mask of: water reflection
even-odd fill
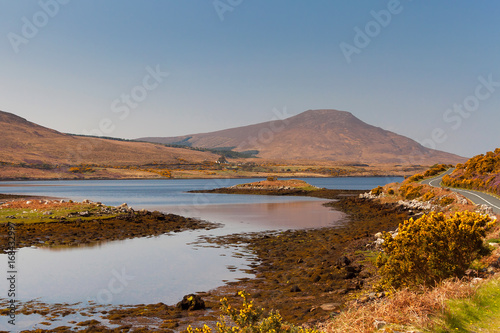
[[[317,200],[313,201],[298,201],[282,203],[269,203],[208,205],[204,207],[202,211],[190,211],[190,206],[162,207],[155,207],[155,209],[167,211],[168,213],[180,214],[190,217],[205,219],[212,222],[223,223],[228,233],[283,229],[317,228],[331,226],[340,223],[344,216],[342,213],[323,206],[326,200]]]
[[[140,238],[104,243],[97,243],[81,247],[29,248],[20,249],[17,255],[19,270],[19,300],[26,301],[37,298],[46,302],[67,302],[92,301],[102,304],[176,303],[186,294],[198,291],[206,291],[222,285],[224,281],[233,281],[237,279],[252,276],[242,271],[252,258],[234,257],[232,250],[212,247],[195,247],[188,244],[197,242],[199,237],[209,234],[216,237],[232,233],[251,232],[267,230],[309,228],[330,226],[341,221],[343,214],[323,206],[324,200],[302,202],[210,205],[204,208],[201,215],[196,217],[209,221],[223,223],[225,227],[208,231],[200,230],[175,233],[154,237]],[[4,255],[0,255],[0,267],[6,267],[8,258]],[[175,213],[175,207],[155,207],[159,210]],[[0,279],[0,290],[6,290],[6,279]]]

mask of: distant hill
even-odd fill
[[[455,170],[449,176],[445,175],[443,178],[443,184],[447,186],[458,187],[490,192],[500,195],[500,147],[491,152],[484,153],[473,157],[463,164],[457,165]]]
[[[84,163],[122,165],[140,165],[150,163],[176,163],[180,161],[198,163],[206,160],[217,161],[218,155],[206,152],[195,151],[181,148],[175,148],[149,143],[110,140],[98,138],[76,136],[62,133],[30,122],[25,119],[11,113],[0,111],[0,162],[21,163],[35,164],[40,163],[74,165]]]
[[[255,151],[258,157],[274,160],[325,160],[350,163],[383,164],[397,164],[406,165],[410,164],[431,165],[437,163],[454,164],[464,162],[465,158],[452,154],[426,148],[415,141],[404,136],[367,124],[348,112],[333,110],[310,110],[283,120],[278,120],[213,132],[173,137],[146,137],[137,140],[169,144],[174,144],[207,148],[232,149],[239,152],[250,151]]]

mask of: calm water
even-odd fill
[[[18,276],[18,299],[24,301],[35,299],[51,303],[62,302],[94,301],[103,304],[176,303],[187,293],[212,289],[221,285],[225,282],[249,276],[241,270],[255,257],[233,258],[234,250],[189,245],[205,235],[218,236],[238,232],[320,227],[341,223],[342,213],[323,207],[324,200],[314,198],[212,194],[193,194],[185,192],[194,189],[209,189],[262,179],[223,179],[218,180],[161,180],[6,182],[0,183],[0,193],[43,195],[78,200],[88,199],[110,205],[118,205],[125,202],[136,209],[147,208],[223,223],[224,227],[213,230],[190,231],[169,235],[112,242],[90,247],[68,248],[23,248],[17,252]],[[305,180],[316,186],[338,189],[370,189],[390,182],[401,181],[401,177],[363,177],[359,178],[321,178]],[[0,281],[0,297],[6,297],[7,283],[3,277]],[[0,270],[7,271],[7,256],[2,254],[0,258]]]

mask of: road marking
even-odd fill
[[[438,177],[440,178],[436,178],[430,181],[429,180],[429,185],[434,187],[438,187],[431,184],[433,183],[433,182],[437,180],[440,180],[442,178]]]
[[[500,207],[497,206],[493,204],[479,195],[475,193],[465,190],[457,190],[458,193],[463,192],[474,195],[475,196],[476,196],[484,201],[491,206],[496,207],[494,208],[500,209]]]
[[[450,188],[452,190],[458,192],[458,193],[463,192],[473,195],[479,198],[485,202],[489,205],[500,210],[500,207],[499,207],[477,194],[469,191],[460,189]],[[429,185],[435,187],[442,187],[433,185],[433,182],[437,181],[435,180],[440,180],[441,183],[442,178],[446,173],[433,179],[429,180]],[[482,194],[485,195],[490,196],[487,194]]]

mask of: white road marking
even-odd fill
[[[459,193],[462,192],[464,192],[475,196],[479,198],[485,202],[489,205],[500,210],[500,207],[499,207],[477,194],[466,190],[458,189],[451,189]],[[444,175],[443,173],[443,175],[436,177],[436,178],[429,181],[429,185],[435,187],[441,187],[433,185],[433,181],[434,182],[437,180],[441,180]],[[487,195],[486,193],[485,195]]]
[[[496,208],[499,209],[500,209],[500,207],[497,206],[493,204],[479,195],[475,193],[465,190],[457,190],[457,192],[463,192],[474,195],[475,196],[476,196],[484,201],[491,206]]]

